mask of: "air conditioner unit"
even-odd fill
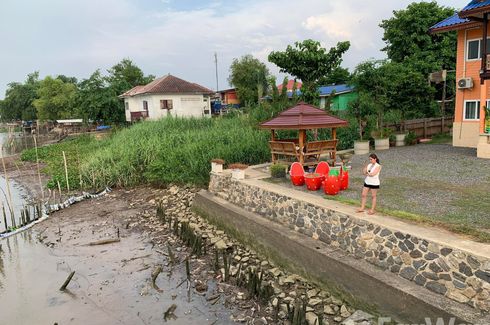
[[[473,86],[473,82],[471,77],[469,78],[462,78],[458,80],[457,85],[459,89],[463,89],[472,88]]]

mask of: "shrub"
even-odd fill
[[[270,166],[270,172],[272,177],[277,178],[283,178],[286,176],[286,172],[287,166],[283,164],[274,164]]]
[[[409,131],[406,136],[405,139],[405,144],[408,145],[413,145],[417,143],[417,138],[415,133],[411,131]]]

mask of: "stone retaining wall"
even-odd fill
[[[298,200],[293,197],[282,195],[233,179],[227,173],[211,173],[209,191],[214,194],[244,209],[284,225],[301,233],[350,253],[354,258],[363,259],[385,270],[389,270],[399,276],[456,301],[467,304],[482,311],[490,312],[490,260],[461,251],[454,247],[447,247],[394,229],[390,229],[329,209]]]

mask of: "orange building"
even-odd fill
[[[490,60],[490,41],[488,17],[490,13],[490,1],[473,0],[459,12],[443,21],[431,27],[431,33],[437,33],[451,31],[457,31],[457,55],[456,74],[457,86],[454,121],[453,126],[453,146],[477,148],[477,156],[483,158],[490,158],[490,133],[486,133],[485,120],[485,107],[490,107]]]
[[[220,94],[220,98],[222,105],[239,105],[240,101],[237,96],[236,89],[234,88],[229,88],[231,89],[222,90],[217,92]]]

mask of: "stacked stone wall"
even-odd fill
[[[338,248],[359,259],[363,259],[381,268],[444,296],[486,312],[490,311],[490,260],[453,247],[442,245],[395,229],[391,229],[333,210],[295,199],[293,194],[289,196],[282,195],[233,179],[225,173],[216,174],[212,173],[209,186],[209,191],[233,204],[313,238]]]

